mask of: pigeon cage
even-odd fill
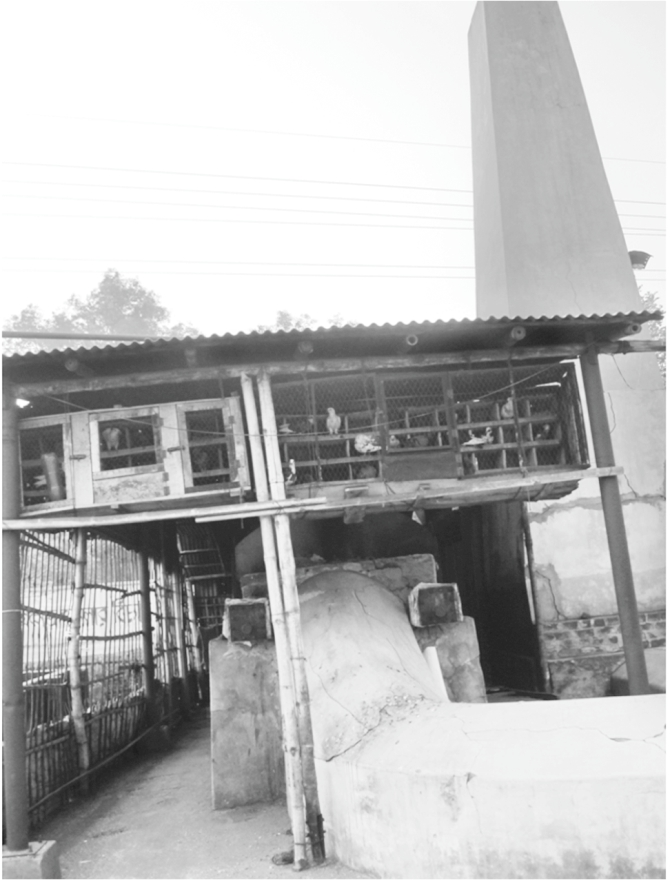
[[[66,502],[71,493],[71,486],[65,463],[71,456],[69,437],[61,420],[48,417],[40,419],[32,419],[29,427],[20,426],[20,455],[22,504],[24,508],[50,503]]]
[[[508,472],[512,470],[532,470],[588,466],[588,453],[578,388],[573,365],[564,363],[547,366],[516,366],[505,369],[476,369],[457,371],[452,374],[453,401],[462,476]]]
[[[482,473],[491,474],[519,470],[587,466],[587,449],[573,365],[560,364],[547,367],[520,367],[384,374],[337,375],[274,383],[273,392],[285,479],[290,484],[382,479],[390,481],[467,477]]]

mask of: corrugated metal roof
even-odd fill
[[[2,360],[12,367],[46,360],[58,355],[96,357],[174,349],[189,345],[199,347],[226,346],[232,343],[274,341],[315,337],[337,338],[360,337],[371,335],[392,335],[428,333],[432,336],[445,335],[456,338],[460,332],[467,337],[473,331],[484,331],[511,325],[522,325],[528,328],[563,329],[593,325],[603,326],[623,324],[642,324],[652,320],[660,320],[663,316],[661,312],[642,311],[584,315],[548,316],[471,318],[399,323],[352,324],[296,330],[241,331],[236,333],[201,335],[195,337],[148,339],[143,341],[118,343],[101,346],[81,346],[77,348],[57,348],[22,354],[5,355]]]

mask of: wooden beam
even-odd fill
[[[118,375],[28,383],[9,383],[13,397],[28,399],[40,396],[102,391],[120,388],[139,388],[148,386],[210,381],[229,378],[238,378],[242,375],[256,376],[263,372],[269,376],[312,373],[369,371],[380,369],[400,369],[480,364],[506,364],[511,356],[512,361],[561,360],[578,358],[587,350],[586,342],[552,346],[520,347],[415,355],[288,361],[265,364],[226,365],[199,368],[127,373]],[[644,353],[665,351],[665,343],[658,340],[615,341],[596,344],[597,352],[604,354]]]
[[[288,499],[279,503],[271,501],[265,502],[250,502],[234,505],[224,505],[208,508],[203,507],[148,511],[123,514],[98,514],[79,516],[30,517],[3,520],[3,531],[34,531],[57,530],[82,527],[92,528],[134,524],[179,519],[194,519],[198,521],[213,521],[225,519],[241,519],[282,512],[290,513],[322,506],[326,503],[325,497],[311,499]]]

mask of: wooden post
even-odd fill
[[[5,798],[4,811],[7,835],[7,850],[22,851],[28,849],[28,793],[26,771],[25,697],[23,686],[23,649],[21,604],[20,533],[3,530],[2,593],[3,600],[2,681],[4,752],[3,786]],[[3,518],[17,519],[20,511],[20,465],[17,410],[13,395],[3,388],[3,467],[2,500]]]
[[[187,579],[184,586],[186,592],[189,621],[191,635],[193,659],[197,677],[199,694],[202,702],[206,700],[205,677],[204,667],[200,642],[200,635],[196,611],[194,587],[192,583]]]
[[[189,717],[191,708],[188,681],[188,675],[189,667],[187,655],[184,629],[185,623],[183,609],[182,578],[179,574],[171,577],[165,564],[165,529],[162,523],[160,528],[161,542],[161,566],[164,584],[172,583],[172,595],[174,610],[174,620],[178,654],[178,667],[182,685],[182,700],[183,714]]]
[[[620,620],[622,639],[631,695],[648,694],[650,691],[632,570],[617,475],[599,477],[600,490],[617,604]],[[597,468],[614,468],[615,462],[598,358],[595,347],[591,346],[590,351],[580,358]]]
[[[149,566],[147,553],[142,551],[139,555],[140,566],[139,571],[140,603],[142,636],[143,664],[143,683],[147,705],[147,716],[149,726],[154,722],[153,702],[154,694],[154,667],[151,602],[150,591]]]
[[[314,755],[313,735],[304,646],[300,622],[300,610],[296,579],[295,562],[290,533],[290,522],[287,514],[277,514],[274,519],[282,582],[282,588],[288,636],[290,645],[296,691],[307,821],[314,860],[321,863],[325,857],[322,815],[320,811]],[[271,494],[274,500],[285,500],[285,492],[275,415],[269,376],[263,372],[258,378],[259,395]]]
[[[288,636],[282,593],[279,580],[274,532],[271,517],[267,515],[260,517],[260,523],[268,589],[278,667],[279,689],[287,788],[287,799],[293,835],[294,851],[294,867],[300,869],[307,864],[306,820],[302,760],[293,666],[291,660],[291,648]],[[266,501],[269,497],[268,484],[253,387],[251,379],[243,374],[241,381],[250,446],[257,500]]]
[[[86,566],[86,544],[87,538],[85,529],[77,529],[75,533],[75,559],[74,584],[71,615],[70,634],[68,645],[68,660],[73,724],[77,746],[80,772],[85,775],[90,767],[90,747],[86,729],[81,677],[80,638],[81,615],[85,588]],[[88,776],[86,774],[81,782],[82,792],[88,792]]]

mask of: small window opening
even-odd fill
[[[99,427],[101,471],[106,471],[157,464],[155,429],[153,416],[118,419],[100,420]]]
[[[23,505],[29,506],[67,499],[67,487],[63,463],[64,456],[63,425],[46,426],[20,430],[20,447]]]

